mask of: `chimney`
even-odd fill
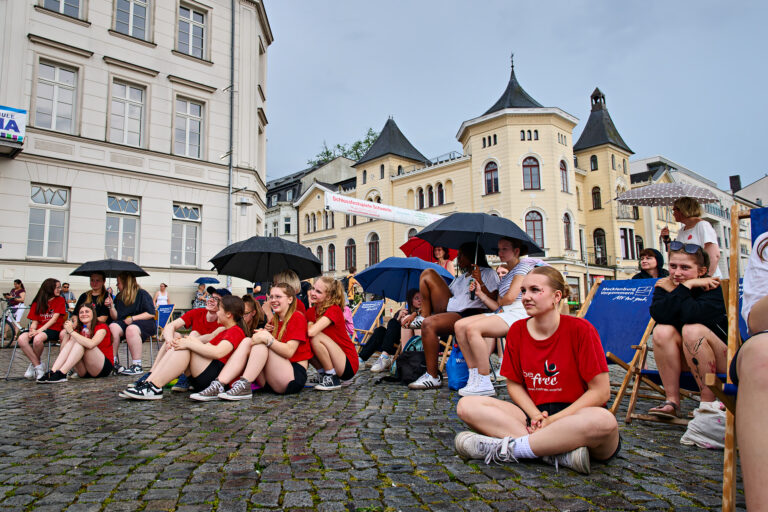
[[[736,193],[741,190],[742,186],[741,185],[740,175],[733,175],[729,177],[730,183],[730,188],[732,193]]]

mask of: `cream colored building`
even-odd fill
[[[565,272],[576,294],[583,299],[587,287],[596,277],[623,278],[636,273],[635,219],[631,210],[622,209],[612,200],[617,192],[631,187],[627,160],[632,153],[618,133],[607,111],[604,95],[597,89],[592,96],[592,112],[579,141],[575,145],[573,131],[579,122],[576,117],[556,107],[544,107],[521,88],[513,69],[507,86],[499,100],[480,116],[461,123],[456,137],[463,149],[431,160],[419,152],[400,130],[393,119],[387,120],[377,141],[355,165],[356,178],[352,186],[340,184],[314,185],[296,201],[299,212],[299,241],[321,257],[326,273],[342,277],[351,265],[360,270],[389,256],[403,254],[398,248],[420,227],[337,214],[328,221],[312,223],[312,216],[324,218],[324,192],[329,191],[345,193],[356,198],[440,214],[456,212],[484,212],[509,218],[525,229],[545,251],[547,260]]]
[[[75,292],[87,290],[87,278],[68,277],[70,271],[82,262],[109,257],[135,261],[151,274],[139,282],[152,293],[161,281],[168,283],[171,301],[188,308],[196,276],[211,274],[208,259],[232,241],[263,232],[266,157],[267,49],[274,39],[262,1],[236,0],[234,13],[229,0],[15,1],[0,2],[4,37],[0,43],[0,104],[28,110],[27,136],[22,149],[13,159],[0,157],[0,287],[7,288],[14,278],[21,278],[32,293],[47,276],[70,281]]]

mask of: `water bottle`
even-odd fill
[[[474,301],[476,297],[475,291],[474,289],[470,291],[470,298],[473,302]],[[470,280],[470,285],[475,282],[475,281],[472,277]]]
[[[90,338],[90,331],[88,327],[89,326],[83,326],[82,330],[81,331],[81,335],[82,335],[87,338]]]

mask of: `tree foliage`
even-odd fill
[[[313,158],[307,161],[308,165],[313,166],[324,164],[340,156],[346,157],[356,161],[362,157],[374,143],[380,134],[369,127],[364,139],[354,141],[350,144],[337,144],[330,148],[324,140],[322,150]]]

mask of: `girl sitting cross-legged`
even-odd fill
[[[586,474],[590,473],[590,458],[605,461],[617,454],[621,446],[616,419],[604,406],[611,394],[607,363],[597,330],[584,319],[559,314],[559,304],[568,294],[568,287],[559,271],[549,266],[535,267],[522,281],[522,302],[530,318],[519,320],[509,328],[501,372],[507,379],[507,387],[512,403],[485,396],[466,396],[459,401],[457,411],[459,417],[477,432],[460,432],[455,439],[455,448],[460,456],[470,459],[484,459],[486,463],[516,462],[524,458],[539,458],[556,466],[564,466]]]
[[[306,381],[308,362],[312,357],[312,351],[307,338],[307,323],[303,314],[296,310],[298,301],[293,287],[285,283],[277,283],[272,286],[269,293],[269,302],[273,315],[266,329],[257,330],[250,339],[245,339],[235,351],[216,379],[204,390],[189,396],[192,400],[205,401],[218,399],[231,400],[245,400],[252,398],[252,383],[256,382],[263,387],[268,387],[277,394],[295,394],[302,390]],[[224,385],[232,382],[231,388],[225,392]]]
[[[188,374],[190,382],[196,390],[205,389],[215,380],[233,352],[241,343],[246,336],[243,321],[244,304],[239,297],[228,295],[221,298],[217,312],[218,322],[226,328],[206,344],[196,337],[184,337],[171,340],[171,347],[157,366],[144,381],[131,386],[120,393],[120,397],[141,400],[161,399],[163,395],[163,386],[183,373]]]
[[[85,303],[78,308],[75,321],[68,320],[64,323],[63,330],[68,334],[67,339],[62,341],[60,352],[51,368],[47,373],[37,380],[38,383],[59,383],[67,381],[67,374],[73,367],[79,377],[101,378],[111,375],[113,369],[112,358],[112,343],[109,330],[106,324],[98,320],[96,307],[90,303]]]

